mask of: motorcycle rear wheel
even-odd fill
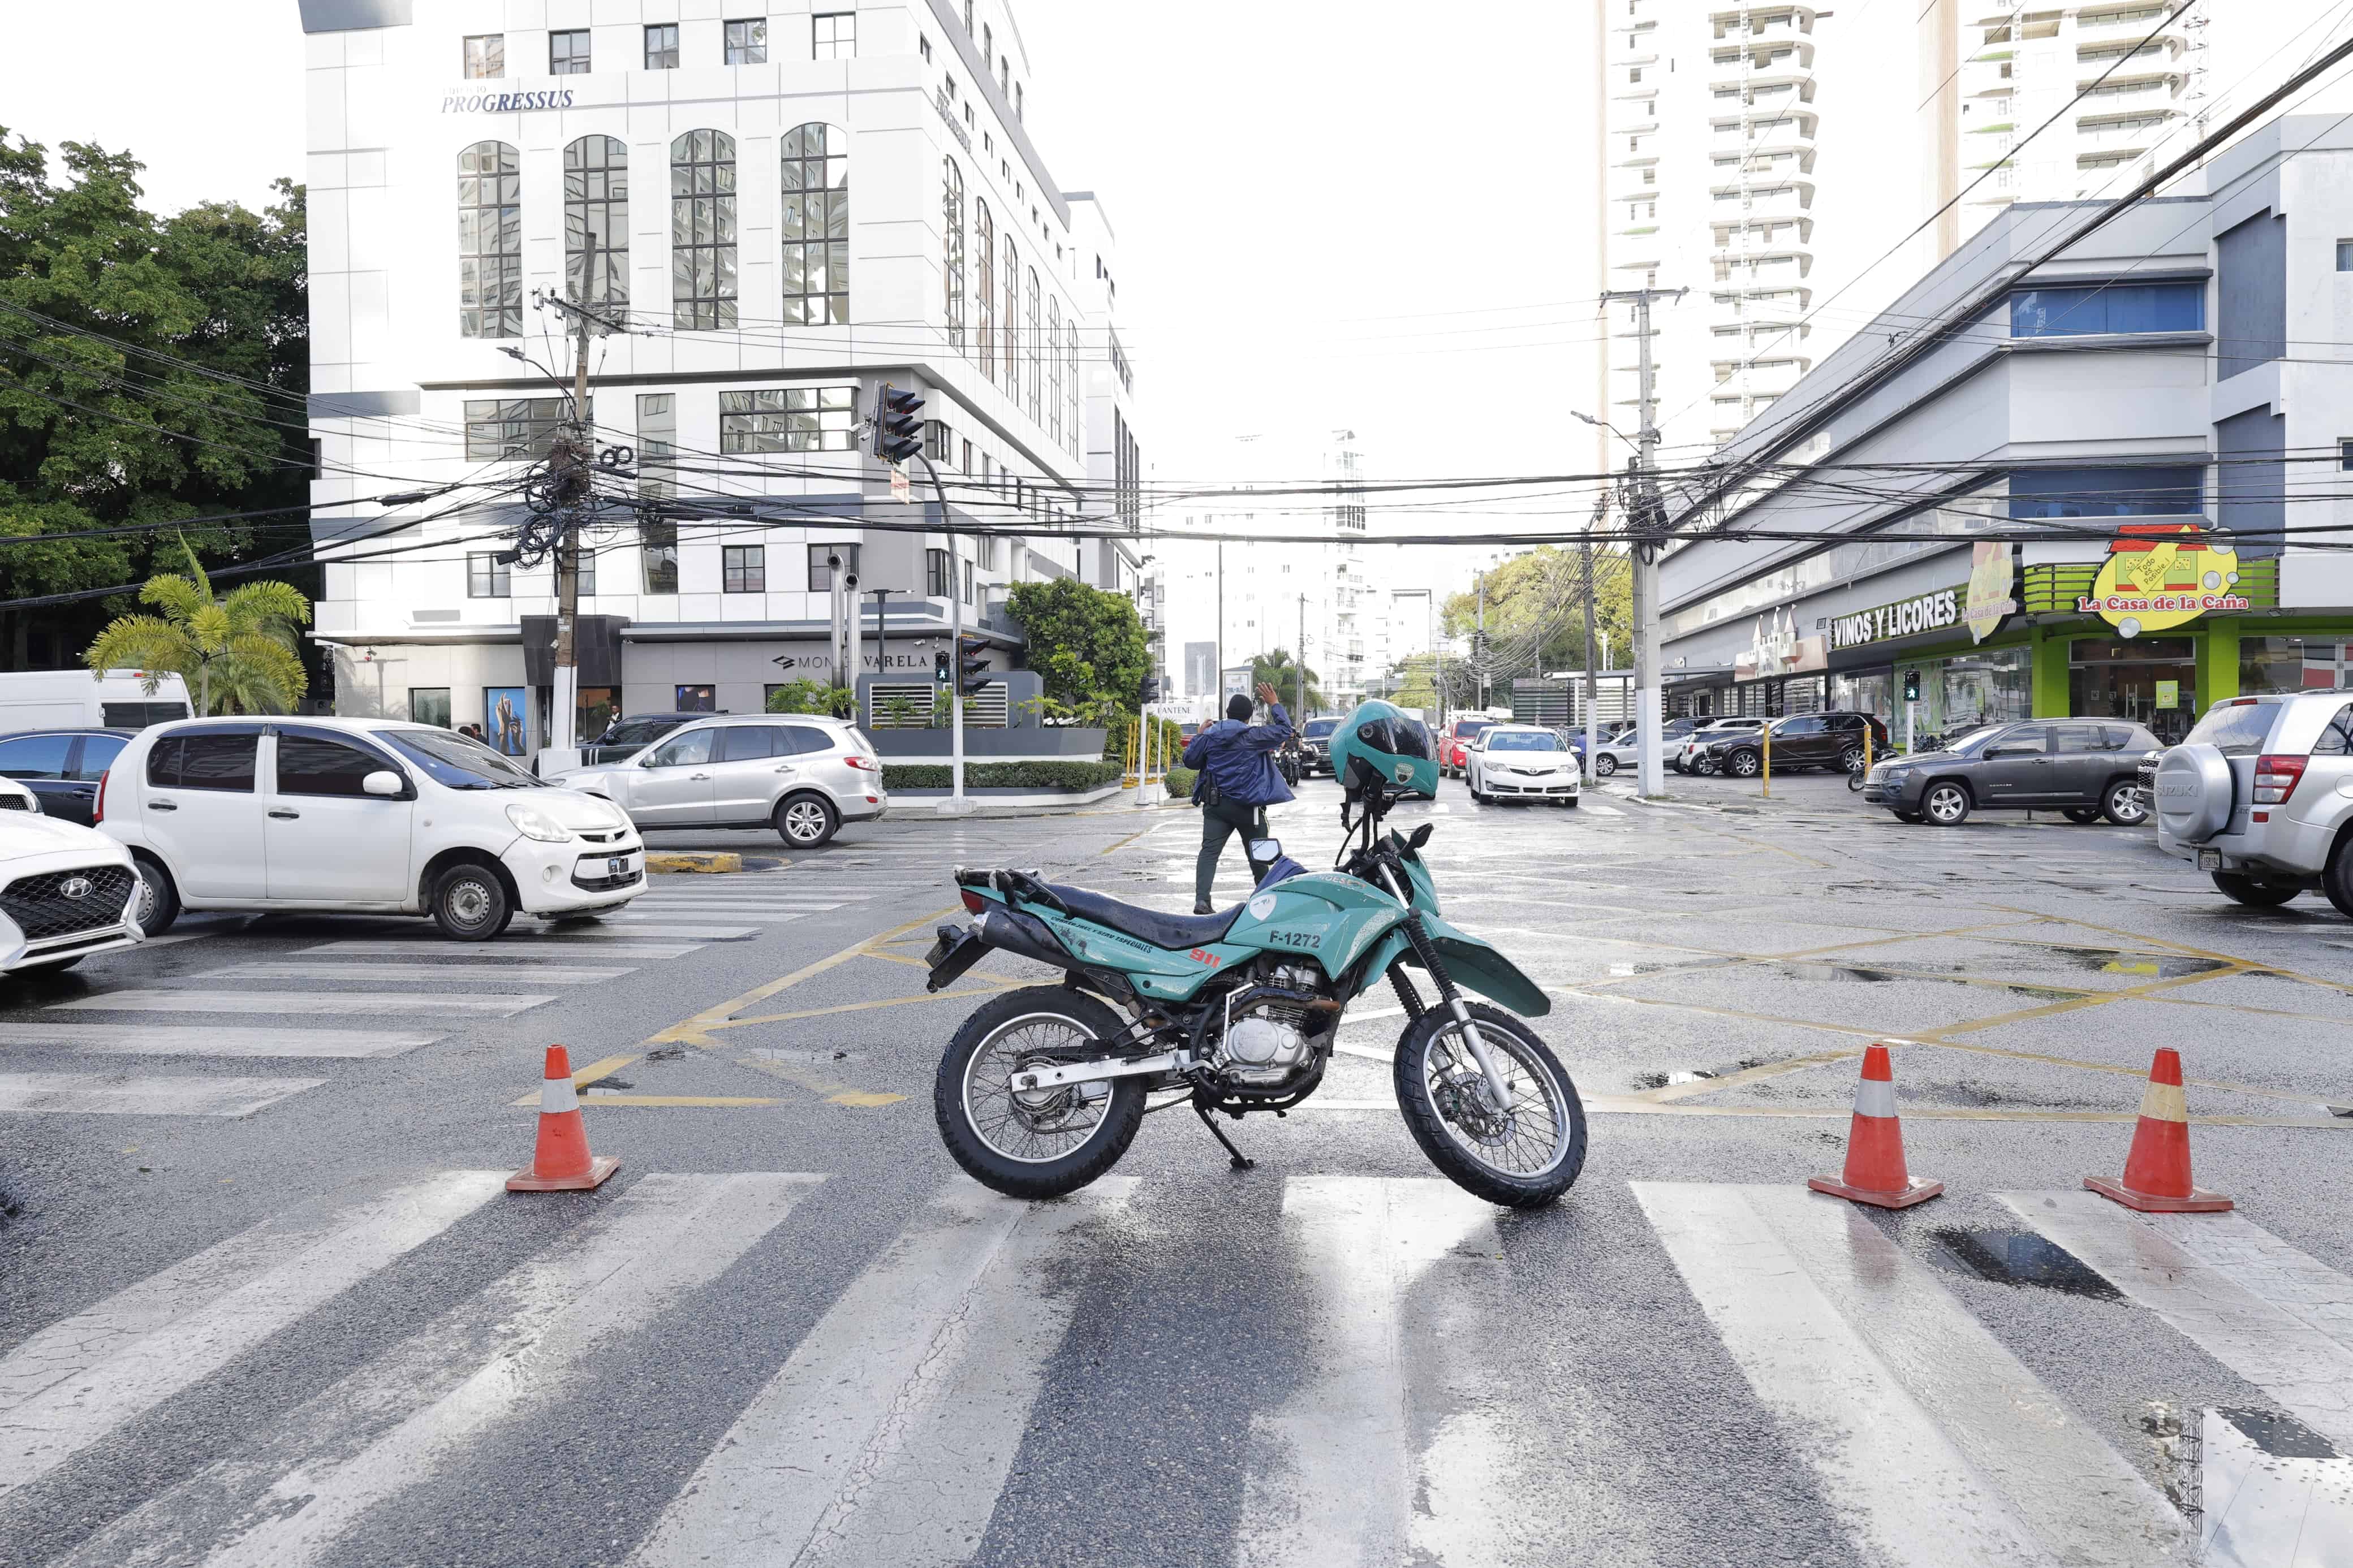
[[[1010,1089],[1010,1078],[1029,1065],[1051,1065],[1040,1053],[1123,1037],[1127,1030],[1115,1013],[1097,999],[1056,986],[1035,986],[998,995],[976,1010],[960,1026],[944,1056],[935,1079],[934,1117],[947,1151],[972,1177],[996,1191],[1019,1199],[1050,1199],[1081,1189],[1108,1172],[1127,1150],[1141,1124],[1146,1098],[1143,1078],[1132,1077],[1023,1094]]]
[[[1541,1039],[1521,1019],[1474,1002],[1467,1006],[1491,1052],[1501,1055],[1514,1100],[1508,1116],[1497,1118],[1484,1110],[1483,1079],[1456,1022],[1443,1005],[1433,1006],[1403,1032],[1395,1056],[1394,1084],[1408,1129],[1430,1162],[1460,1186],[1488,1202],[1519,1208],[1549,1205],[1576,1183],[1586,1156],[1588,1133],[1580,1100],[1567,1074]]]

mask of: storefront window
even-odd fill
[[[2146,724],[2164,744],[2178,743],[2194,723],[2200,707],[2196,689],[2195,639],[2185,637],[2079,638],[2070,644],[2070,717],[2119,717]]]
[[[2333,689],[2353,683],[2353,638],[2339,637],[2246,637],[2240,639],[2240,689],[2242,695],[2281,694],[2308,689]]]
[[[2031,716],[2030,649],[2022,647],[1975,651],[1946,659],[1919,660],[1921,697],[1910,716],[1913,734],[1947,734],[1983,723],[2022,720]]]
[[[1895,689],[1891,670],[1885,668],[1871,671],[1831,676],[1831,708],[1844,711],[1857,711],[1872,715],[1894,728],[1894,694]]]

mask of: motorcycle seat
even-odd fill
[[[1049,889],[1078,917],[1101,924],[1160,948],[1180,952],[1222,940],[1241,911],[1241,904],[1211,915],[1171,914],[1134,905],[1097,892],[1068,885],[1048,884]]]

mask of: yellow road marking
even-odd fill
[[[713,1027],[733,1028],[776,1023],[797,1021],[822,1016],[946,1000],[968,1000],[976,994],[971,991],[949,990],[939,993],[838,1005],[776,1014],[744,1016]],[[989,982],[991,993],[1021,988],[1017,985],[1004,984]]]
[[[775,1098],[670,1095],[601,1094],[586,1099],[583,1103],[601,1106],[648,1107],[754,1107],[776,1105],[784,1102]]]
[[[912,920],[876,936],[864,939],[802,968],[703,1010],[649,1038],[648,1044],[684,1042],[713,1049],[716,1043],[708,1037],[712,1030],[726,1026],[733,1016],[746,1007],[868,952],[869,949],[954,912],[955,905]]]

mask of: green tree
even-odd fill
[[[1142,683],[1150,669],[1148,641],[1133,602],[1124,595],[1097,589],[1071,578],[1014,584],[1008,599],[1009,612],[1027,635],[1027,667],[1041,675],[1045,697],[1076,710],[1113,703],[1121,710],[1133,711],[1140,701]]]
[[[287,711],[308,688],[307,676],[299,655],[299,627],[311,620],[311,603],[299,590],[281,581],[244,583],[218,599],[193,549],[182,541],[189,574],[160,574],[143,584],[139,597],[162,611],[161,616],[123,615],[109,625],[90,646],[84,659],[95,677],[109,669],[130,668],[181,675],[195,689],[197,716],[221,711],[263,713]]]
[[[1580,552],[1573,547],[1540,546],[1490,569],[1485,579],[1486,666],[1492,687],[1507,695],[1510,678],[1562,669],[1582,669],[1584,589]],[[1613,666],[1621,667],[1631,658],[1630,573],[1624,555],[1598,548],[1594,554],[1597,658],[1606,644]],[[1451,595],[1441,610],[1447,635],[1467,639],[1478,626],[1479,595],[1472,592]]]
[[[304,505],[308,497],[306,223],[301,188],[280,180],[278,202],[258,215],[232,203],[208,203],[166,218],[144,210],[133,157],[79,142],[61,143],[55,171],[47,149],[0,132],[0,533],[54,534],[97,527],[165,524],[194,516]],[[10,599],[91,591],[177,566],[172,533],[151,529],[102,540],[0,547],[0,586]],[[128,593],[110,602],[0,612],[0,658],[23,668],[34,631],[75,647],[132,600]],[[300,511],[255,524],[188,526],[185,542],[216,567],[305,542],[308,525]]]
[[[1267,653],[1253,655],[1251,682],[1253,694],[1258,684],[1272,685],[1287,706],[1296,704],[1293,720],[1303,720],[1324,708],[1325,700],[1320,687],[1319,677],[1312,667],[1302,668],[1286,649],[1278,647]],[[1306,689],[1303,698],[1299,695],[1299,680],[1303,672]]]
[[[777,714],[801,713],[849,717],[855,717],[855,696],[849,689],[810,679],[799,679],[777,686],[768,692],[765,704],[765,711]]]

